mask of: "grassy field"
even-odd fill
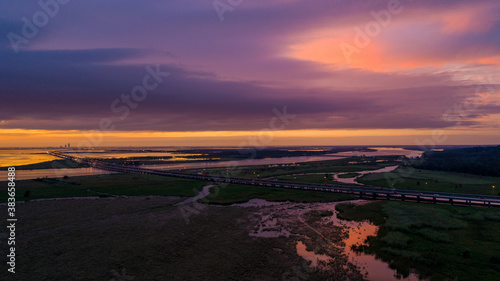
[[[105,175],[71,177],[67,179],[54,179],[22,180],[16,182],[16,200],[26,200],[48,198],[81,197],[98,196],[102,197],[123,195],[130,196],[156,195],[163,196],[178,196],[191,197],[197,195],[203,186],[211,184],[211,182],[182,179],[150,175],[130,174],[111,174]],[[355,196],[340,194],[265,187],[241,185],[224,185],[218,188],[212,188],[210,203],[219,204],[229,204],[246,202],[251,199],[258,198],[273,201],[314,202],[325,202],[355,199]],[[2,193],[0,197],[0,202],[7,202],[7,193]],[[6,186],[8,182],[0,182]],[[29,196],[25,197],[27,191],[29,191]]]
[[[256,178],[266,178],[297,174],[318,173],[349,172],[353,172],[367,170],[374,170],[398,164],[393,157],[381,157],[373,158],[354,157],[342,159],[321,161],[297,163],[294,167],[289,164],[278,164],[273,166],[265,165],[250,166],[227,168],[201,169],[193,169],[187,171],[195,173],[199,172],[216,175]],[[378,160],[386,161],[388,162],[375,162]]]
[[[358,176],[362,174],[359,173],[348,173],[344,174],[338,175],[339,178],[353,178]]]
[[[451,172],[423,170],[405,167],[401,167],[390,173],[385,173],[367,174],[358,179],[358,182],[368,185],[387,187],[394,187],[400,189],[430,190],[440,192],[454,192],[463,193],[497,195],[500,190],[500,177],[490,177]],[[496,186],[499,190],[494,190],[491,186]]]
[[[318,192],[312,191],[294,190],[266,187],[242,185],[224,185],[212,188],[210,194],[206,199],[202,199],[203,202],[208,202],[212,204],[223,204],[223,205],[246,202],[251,199],[264,199],[270,201],[281,201],[302,202],[306,203],[311,202],[331,202],[355,199],[358,197],[350,195],[333,193]]]
[[[368,246],[357,249],[376,255],[390,264],[406,277],[413,267],[424,277],[429,277],[433,280],[500,280],[500,213],[499,209],[457,207],[442,205],[431,205],[389,201],[379,201],[363,205],[341,204],[336,207],[340,213],[339,217],[351,220],[369,220],[380,226],[377,237],[373,237],[368,240]]]
[[[331,174],[325,175],[327,174],[310,174],[308,175],[287,175],[274,177],[272,178],[285,181],[296,182],[305,182],[309,183],[326,184],[338,184],[347,185],[360,186],[358,185],[344,183],[333,180],[333,176]]]
[[[71,177],[67,179],[56,179],[24,180],[16,181],[16,200],[23,200],[47,198],[72,197],[102,196],[123,195],[132,196],[149,195],[172,196],[180,196],[193,197],[208,182],[165,177],[149,175],[131,174],[110,174],[108,175],[102,175]],[[7,202],[7,191],[0,194],[0,202]],[[7,182],[0,182],[0,185],[7,186]],[[27,191],[29,191],[29,197],[24,196]]]
[[[308,280],[325,280],[326,278],[304,267],[304,260],[296,253],[295,240],[283,237],[266,239],[250,237],[249,232],[259,221],[250,216],[247,209],[209,206],[186,222],[171,198],[143,198],[139,197],[80,201],[76,200],[29,202],[18,208],[18,216],[26,222],[16,225],[16,269],[15,280],[23,281],[42,280],[52,281],[59,280],[89,281],[98,280],[259,280],[267,281],[286,280],[306,276]],[[0,261],[5,265],[7,258],[4,254]],[[6,206],[0,206],[0,211],[7,213]],[[1,229],[0,234],[5,237],[7,229]]]

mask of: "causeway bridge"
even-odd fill
[[[214,175],[189,173],[166,170],[159,170],[113,164],[98,160],[76,157],[53,151],[47,153],[53,156],[85,164],[92,167],[115,172],[145,174],[181,178],[215,182],[215,184],[237,184],[292,189],[339,193],[359,195],[361,199],[392,200],[409,201],[423,203],[434,203],[467,206],[477,206],[500,207],[500,196],[496,196],[475,194],[452,193],[399,189],[391,188],[364,186],[354,186],[334,184],[323,184],[294,182],[275,180],[256,179]]]

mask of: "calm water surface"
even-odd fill
[[[318,156],[305,156],[278,158],[252,159],[231,161],[200,161],[189,163],[174,163],[168,164],[146,165],[140,166],[146,168],[164,170],[192,169],[245,166],[260,165],[289,164],[302,162],[306,162],[330,160],[362,155],[368,156],[393,155],[417,156],[422,153],[418,151],[405,150],[398,148],[371,148],[380,150],[373,152],[348,152]],[[8,165],[13,166],[32,164],[59,159],[46,154],[47,149],[0,149],[0,167]],[[92,168],[77,168],[75,169],[50,169],[28,170],[16,170],[16,176],[17,180],[32,179],[43,177],[84,176],[89,175],[109,174],[110,172]],[[73,154],[85,157],[101,157],[103,158],[157,156],[163,156],[167,157],[172,156],[176,157],[176,160],[185,160],[183,156],[196,154],[181,154],[157,152],[150,153],[133,151],[134,152],[111,152],[103,150],[86,153]],[[0,181],[7,179],[7,171],[0,171]]]

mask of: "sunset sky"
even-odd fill
[[[365,145],[420,144],[433,139],[434,144],[500,144],[500,1],[430,1],[264,0],[171,0],[167,1],[95,0],[44,0],[39,1],[0,1],[0,147],[62,145],[71,141],[73,146],[150,145],[158,146],[181,145]]]

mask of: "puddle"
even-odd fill
[[[318,261],[327,261],[332,258],[331,257],[321,254],[316,254],[312,251],[308,251],[306,246],[302,241],[298,241],[296,247],[297,252],[300,256],[306,260],[311,262],[310,266],[312,267],[316,267],[318,265]]]
[[[349,237],[341,241],[345,244],[343,248],[344,252],[348,255],[350,260],[360,268],[362,273],[366,276],[367,280],[374,281],[380,281],[403,280],[413,281],[420,280],[416,274],[412,273],[406,278],[402,278],[402,276],[398,275],[396,270],[390,268],[388,264],[376,258],[375,256],[362,253],[356,253],[350,248],[354,245],[363,245],[368,237],[377,235],[378,227],[368,222],[354,222],[341,220],[337,218],[337,212],[334,210],[335,215],[328,219],[334,225],[338,225],[346,227],[348,229]],[[308,252],[300,251],[297,247],[297,253],[305,259],[308,260],[316,260],[315,264],[317,264],[317,260],[324,260],[325,255],[317,254],[313,252]],[[297,244],[298,248],[300,243],[304,244],[300,240]]]
[[[333,175],[333,181],[349,184],[364,185],[361,183],[357,182],[357,179],[366,174],[375,173],[380,173],[391,172],[398,168],[400,166],[396,165],[394,166],[390,166],[375,170],[356,171],[350,172],[337,172],[331,173],[333,172],[321,173],[306,173],[292,174],[288,176],[296,176],[317,175],[322,175],[329,174]],[[351,178],[340,178],[337,176],[345,174],[349,174],[350,173],[355,173],[360,174],[356,176]],[[267,179],[273,179],[276,177],[267,177],[269,178],[264,178]]]
[[[338,218],[335,208],[336,204],[344,203],[363,204],[370,201],[358,200],[344,202],[322,203],[269,202],[261,199],[253,199],[246,203],[231,205],[241,207],[258,207],[253,216],[259,223],[248,235],[258,237],[297,237],[299,241],[295,245],[297,254],[306,260],[311,262],[310,267],[317,267],[319,261],[327,261],[331,259],[330,253],[338,253],[347,255],[350,263],[356,265],[366,279],[372,281],[408,280],[413,281],[420,280],[416,274],[412,273],[406,278],[397,275],[396,270],[391,269],[387,263],[377,259],[373,256],[362,253],[356,253],[350,248],[354,245],[363,245],[368,236],[376,236],[378,227],[368,222],[361,222],[345,221]],[[309,211],[331,211],[335,215],[325,216],[313,223],[307,218]],[[339,228],[348,233],[348,239],[341,235],[334,235],[343,232],[330,232]],[[306,248],[311,242],[315,250],[311,251]],[[302,241],[309,241],[308,243]]]

